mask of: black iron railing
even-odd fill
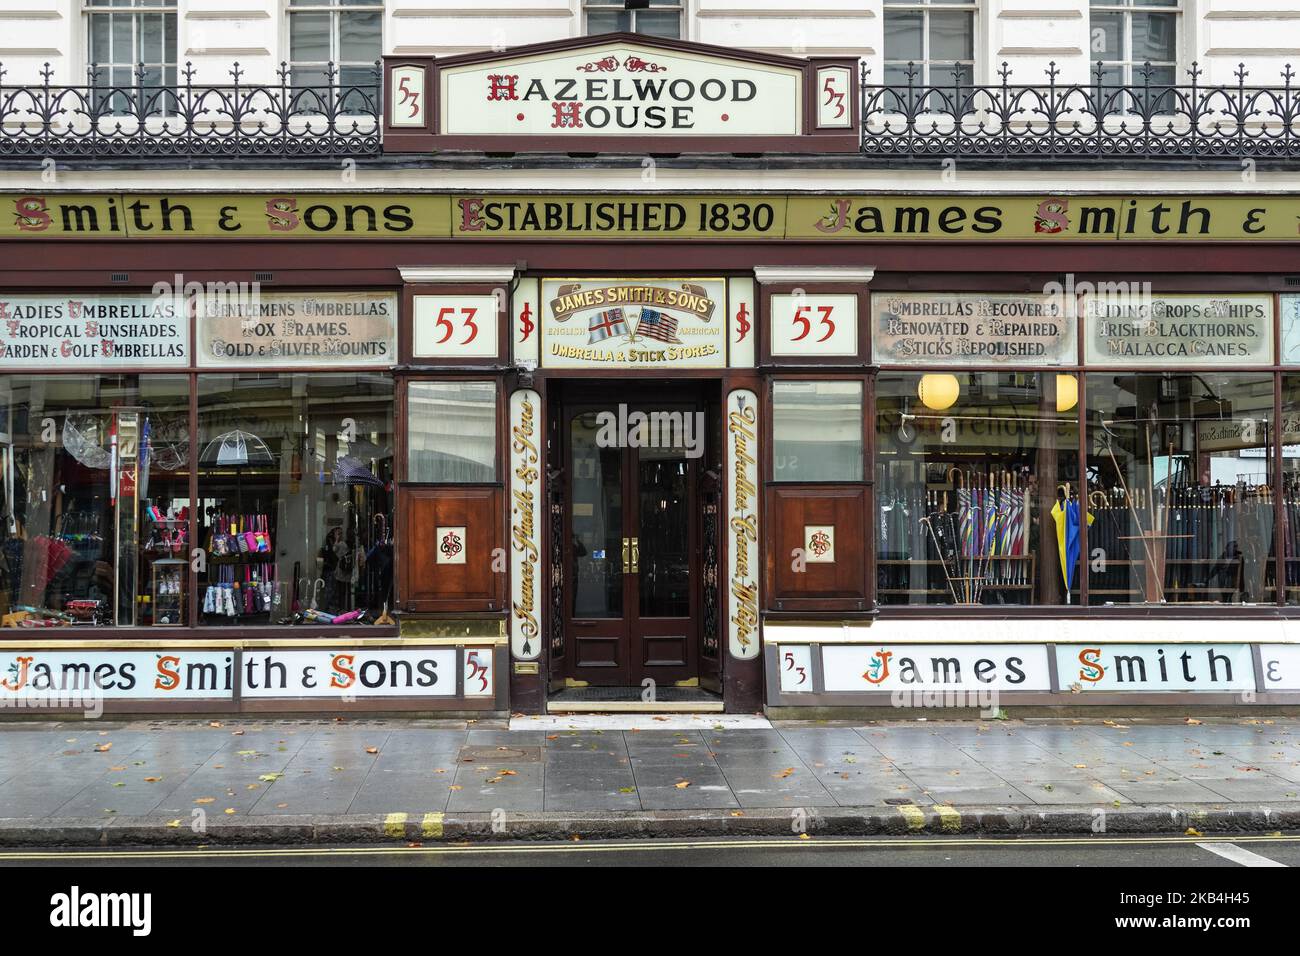
[[[1239,64],[1233,84],[1201,85],[1202,70],[1193,63],[1186,83],[1157,82],[1158,67],[1137,68],[1130,83],[1116,82],[1113,68],[1098,63],[1087,83],[1062,83],[1055,63],[1048,65],[1045,84],[1015,84],[1005,62],[994,84],[970,84],[960,66],[942,81],[921,82],[921,70],[909,64],[898,83],[876,84],[865,67],[861,75],[861,158],[868,163],[893,164],[935,163],[945,159],[1016,162],[1063,160],[1109,164],[1172,163],[1177,164],[1300,161],[1300,89],[1290,65],[1282,70],[1277,86],[1248,85],[1249,71]],[[105,68],[90,67],[85,86],[56,85],[48,63],[38,84],[8,85],[0,63],[0,163],[7,159],[174,160],[260,158],[325,159],[381,155],[382,75],[380,64],[343,74],[332,64],[296,82],[290,67],[282,63],[274,83],[249,84],[237,62],[229,72],[230,83],[200,84],[190,62],[174,78],[140,65],[125,84],[104,82]]]
[[[275,84],[244,83],[246,71],[233,63],[228,84],[198,83],[193,65],[187,62],[174,83],[163,82],[157,69],[135,68],[128,83],[103,82],[104,68],[89,67],[85,86],[56,85],[48,62],[39,85],[5,85],[5,71],[0,63],[0,158],[175,159],[183,158],[296,157],[323,158],[374,155],[382,151],[380,130],[382,73],[379,63],[359,71],[349,66],[345,83],[333,64],[312,71],[310,82],[297,83],[289,66],[282,62]]]
[[[861,148],[864,156],[891,162],[937,162],[943,159],[1092,161],[1108,163],[1300,160],[1300,92],[1289,64],[1280,72],[1281,85],[1266,87],[1246,84],[1249,74],[1244,63],[1235,70],[1235,85],[1203,86],[1199,82],[1204,72],[1194,62],[1185,85],[1155,81],[1160,69],[1149,64],[1134,70],[1132,83],[1117,83],[1113,68],[1098,62],[1086,84],[1061,83],[1055,62],[1048,65],[1045,85],[1012,84],[1010,68],[1004,61],[996,84],[970,85],[959,67],[951,73],[951,81],[922,84],[917,66],[908,64],[905,83],[873,84],[865,67],[861,76],[862,104]]]

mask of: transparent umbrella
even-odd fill
[[[274,457],[269,447],[261,438],[251,433],[238,429],[219,435],[206,445],[200,455],[200,462],[204,464],[223,466],[237,466],[273,464]]]

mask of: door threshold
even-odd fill
[[[723,701],[619,701],[597,700],[588,701],[576,700],[553,700],[547,702],[547,712],[552,714],[573,713],[587,713],[591,714],[610,713],[721,713],[724,709]]]

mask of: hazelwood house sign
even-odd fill
[[[580,148],[587,150],[638,152],[679,148],[691,151],[738,152],[774,149],[832,151],[855,149],[856,68],[853,58],[797,58],[741,52],[728,48],[624,34],[611,34],[515,48],[504,53],[480,53],[442,59],[388,57],[385,150],[476,149],[519,151],[565,148],[580,140],[596,141]]]

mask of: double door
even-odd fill
[[[696,506],[698,471],[704,445],[701,406],[688,403],[647,406],[610,403],[565,406],[563,414],[566,495],[565,586],[565,629],[570,677],[594,685],[639,686],[648,678],[664,686],[698,676],[698,559],[699,525]]]

